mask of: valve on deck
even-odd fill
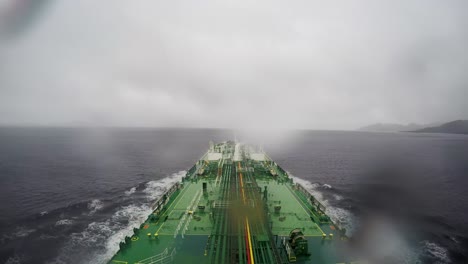
[[[296,256],[307,256],[309,255],[308,250],[308,242],[303,233],[301,229],[297,228],[291,231],[289,237],[289,241],[288,241]]]
[[[275,205],[274,208],[275,214],[279,214],[281,209],[281,205]]]

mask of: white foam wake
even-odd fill
[[[326,211],[327,215],[331,218],[333,222],[338,224],[345,228],[347,235],[352,235],[356,227],[357,220],[356,216],[349,211],[345,209],[331,206],[328,200],[324,199],[323,194],[318,190],[321,186],[329,189],[333,187],[327,184],[321,185],[317,183],[312,183],[309,181],[294,176],[288,172],[292,179],[293,177],[294,182],[298,183],[306,189],[319,201],[326,207]]]
[[[187,171],[180,171],[160,180],[155,181],[151,181],[147,183],[146,187],[143,191],[147,196],[148,201],[153,201],[157,198],[165,191],[170,187],[177,182],[181,181],[182,177],[186,175]]]
[[[79,233],[73,233],[70,240],[62,250],[60,256],[51,263],[69,263],[71,258],[78,254],[82,254],[82,249],[85,248],[94,252],[86,259],[81,258],[81,263],[107,263],[119,249],[119,244],[125,237],[133,235],[133,228],[138,227],[143,223],[152,211],[151,206],[151,202],[158,198],[170,187],[175,183],[181,180],[187,171],[180,171],[160,180],[147,182],[145,189],[142,191],[146,194],[147,202],[143,204],[134,204],[120,207],[110,218],[105,221],[99,222],[93,222],[88,225],[85,230]],[[76,247],[81,248],[81,252],[76,252]]]
[[[124,240],[125,236],[131,236],[133,233],[133,228],[138,227],[143,223],[152,211],[150,203],[138,206],[132,205],[124,207],[113,215],[111,219],[112,222],[117,222],[128,221],[128,224],[122,228],[118,225],[115,229],[111,228],[107,228],[112,230],[106,242],[106,251],[96,256],[95,263],[105,263],[118,251],[120,242]],[[142,191],[146,194],[148,202],[152,202],[158,198],[169,188],[174,184],[182,179],[186,175],[186,171],[180,171],[160,180],[147,182],[145,189]],[[105,226],[109,226],[106,220]]]

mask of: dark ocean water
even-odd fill
[[[236,133],[224,130],[180,129],[0,128],[0,263],[104,263],[117,251],[120,240],[145,219],[150,211],[149,206],[170,184],[178,180],[208,148],[208,142],[233,139],[261,145],[274,160],[293,175],[328,206],[328,213],[354,236],[356,249],[384,255],[389,263],[468,263],[468,143],[468,136],[441,134],[385,133],[322,131],[300,131],[274,135]]]

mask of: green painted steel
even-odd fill
[[[167,263],[291,263],[351,263],[356,257],[347,255],[342,249],[347,247],[348,239],[338,225],[332,222],[325,212],[325,207],[311,194],[299,184],[295,184],[284,170],[262,152],[255,151],[252,147],[228,141],[214,145],[187,173],[180,183],[174,184],[153,206],[153,211],[139,228],[135,229],[133,235],[121,242],[120,249],[108,263],[134,264]],[[301,236],[295,240],[289,237],[292,230],[300,229]],[[296,244],[305,249],[301,251]]]

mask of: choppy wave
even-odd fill
[[[125,194],[126,196],[130,196],[131,194],[135,193],[136,189],[136,187],[132,187],[130,190],[126,191],[125,190]]]
[[[13,237],[20,238],[26,237],[30,235],[30,234],[35,232],[37,230],[35,229],[23,227],[18,227],[13,234]]]
[[[343,197],[341,195],[335,194],[333,196],[336,201],[339,201],[343,199]]]
[[[3,234],[0,239],[0,243],[4,243],[5,241],[12,240],[20,238],[25,238],[29,236],[31,234],[37,231],[36,229],[30,228],[24,226],[20,226],[16,228],[15,228],[13,232]]]
[[[451,262],[448,254],[448,250],[442,247],[436,243],[425,240],[421,242],[422,248],[422,254],[430,258],[434,261],[435,264],[444,264],[449,263]]]
[[[14,256],[13,256],[7,259],[8,260],[4,263],[7,264],[20,264],[22,262],[20,257],[16,255]]]
[[[89,202],[87,206],[90,211],[89,214],[91,215],[95,213],[99,210],[103,208],[104,204],[101,200],[97,199],[95,199],[90,202]]]
[[[133,235],[133,228],[138,227],[143,223],[151,212],[151,206],[150,202],[158,198],[173,184],[181,180],[187,171],[180,171],[160,180],[152,181],[148,182],[143,192],[146,197],[146,202],[139,204],[133,204],[119,207],[112,216],[104,221],[98,221],[90,223],[82,232],[72,234],[70,239],[66,244],[59,256],[55,260],[49,263],[65,263],[76,262],[77,257],[83,252],[83,248],[95,251],[89,255],[87,259],[80,258],[82,263],[107,263],[112,256],[118,251],[120,242],[127,236]]]
[[[40,241],[41,240],[57,239],[59,237],[57,236],[46,234],[41,234],[39,237]]]
[[[69,219],[60,219],[62,220],[58,220],[55,224],[55,226],[71,225],[73,224],[73,220]]]

